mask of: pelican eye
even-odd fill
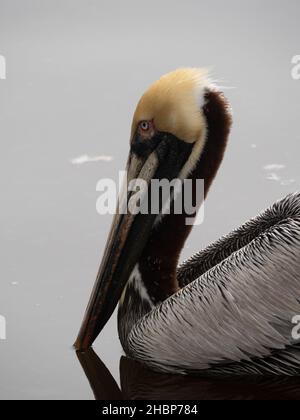
[[[141,121],[139,125],[141,129],[141,130],[145,131],[149,131],[150,127],[150,123],[147,121]]]

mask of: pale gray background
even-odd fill
[[[79,327],[101,257],[111,218],[98,216],[95,209],[97,180],[103,177],[115,177],[118,170],[123,168],[127,153],[131,119],[137,100],[148,85],[162,74],[181,66],[210,66],[221,85],[236,88],[225,91],[233,106],[235,122],[226,158],[206,205],[205,225],[195,228],[184,256],[191,254],[243,222],[289,192],[299,190],[299,158],[300,144],[299,119],[300,82],[291,78],[291,58],[300,52],[299,0],[266,0],[152,1],[41,0],[0,0],[0,53],[7,58],[7,81],[0,80],[0,184],[1,198],[0,221],[0,313],[7,318],[7,341],[0,341],[0,398],[92,398],[91,391],[71,348]],[[117,379],[119,358],[121,351],[113,318],[94,346]],[[114,161],[73,165],[69,160],[85,154],[113,156]],[[266,171],[263,167],[270,164],[286,165],[281,171]],[[267,179],[271,172],[276,172],[274,180]]]

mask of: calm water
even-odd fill
[[[147,86],[162,74],[180,66],[212,66],[214,78],[227,87],[226,92],[233,106],[235,122],[226,158],[206,204],[205,224],[195,228],[182,257],[191,255],[288,193],[300,189],[299,168],[300,135],[299,124],[300,82],[291,78],[291,58],[299,53],[299,0],[290,0],[288,8],[283,1],[273,0],[243,2],[228,0],[225,6],[223,1],[160,2],[122,1],[47,0],[40,2],[32,1],[0,0],[0,52],[7,60],[7,80],[0,80],[0,180],[1,200],[0,223],[0,314],[7,318],[7,340],[0,340],[0,399],[93,399],[93,392],[72,348],[97,271],[112,218],[96,214],[96,183],[101,178],[116,178],[126,159],[132,113],[139,97]],[[273,395],[297,395],[299,388],[295,381],[250,382],[242,392],[240,383],[222,384],[209,380],[158,377],[148,372],[138,375],[139,367],[130,368],[130,360],[121,359],[122,396],[133,398],[154,396],[157,382],[165,384],[160,389],[160,396],[183,397],[180,390],[199,389],[198,398],[247,398],[254,398]],[[120,384],[119,360],[122,354],[116,331],[116,320],[114,316],[96,342],[95,350],[110,372],[107,376],[111,392],[119,392],[110,375]],[[80,362],[97,370],[104,367],[92,353]],[[93,391],[100,398],[102,383]]]
[[[119,365],[120,373],[120,386],[105,365],[94,351],[90,349],[84,354],[78,354],[78,358],[89,382],[92,391],[96,400],[117,400],[121,399],[128,400],[176,400],[180,399],[185,400],[258,400],[262,399],[275,400],[300,400],[300,378],[293,378],[281,377],[275,378],[259,377],[213,378],[163,374],[155,372],[144,367],[140,364],[126,357],[121,357]]]

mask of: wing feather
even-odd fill
[[[292,372],[298,367],[300,374],[300,349],[298,343],[292,336],[294,325],[292,321],[295,315],[300,315],[300,194],[292,194],[226,237],[206,249],[179,268],[178,273],[182,283],[187,278],[187,285],[140,320],[133,328],[128,337],[129,351],[133,357],[160,370],[177,372],[198,371],[237,373],[276,373],[280,374]]]

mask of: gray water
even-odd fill
[[[292,78],[292,57],[300,53],[299,1],[255,0],[241,2],[237,0],[180,1],[50,0],[0,0],[0,54],[6,57],[8,78],[0,81],[0,184],[1,198],[0,221],[0,315],[5,316],[7,324],[7,340],[0,340],[0,399],[90,399],[94,397],[71,345],[77,334],[103,251],[111,217],[98,215],[96,211],[96,182],[102,178],[115,178],[124,165],[128,150],[128,143],[132,114],[139,98],[148,85],[164,73],[183,66],[211,67],[213,76],[224,87],[234,109],[234,125],[229,148],[221,170],[206,203],[204,224],[195,228],[182,257],[191,255],[290,192],[300,190],[299,167],[300,136],[299,125],[300,81]],[[119,383],[119,360],[122,353],[117,336],[115,316],[97,340],[94,348]],[[84,154],[96,160],[84,163]]]

